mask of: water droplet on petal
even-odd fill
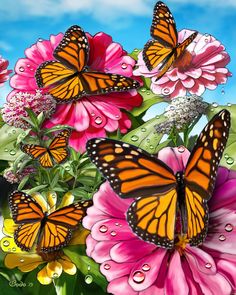
[[[214,102],[212,103],[212,107],[214,107],[214,108],[218,107],[218,103]]]
[[[179,146],[178,148],[178,152],[181,153],[183,153],[185,151],[185,147],[183,146]]]
[[[118,115],[116,115],[115,118],[119,119],[121,117]]]
[[[24,259],[21,258],[20,261],[22,264],[24,261]]]
[[[152,145],[149,146],[150,149],[154,149],[154,146]]]
[[[142,267],[142,270],[145,271],[149,271],[151,269],[150,265],[146,264],[145,263]]]
[[[42,38],[38,38],[38,42],[42,42],[44,40]]]
[[[152,92],[148,91],[147,90],[146,95],[150,95],[151,93]]]
[[[210,263],[206,263],[205,266],[208,270],[209,269],[212,267],[212,264]]]
[[[127,69],[127,64],[125,63],[124,62],[121,66],[122,69]]]
[[[227,164],[230,165],[234,164],[234,159],[232,157],[228,157],[226,161]]]
[[[86,275],[85,278],[85,283],[87,284],[91,284],[93,281],[93,277],[90,275]]]
[[[24,72],[25,68],[24,70],[24,67],[20,66],[22,67],[19,67],[19,71],[22,72]]]
[[[162,89],[162,94],[164,95],[168,95],[170,93],[170,89],[167,87],[166,87]]]
[[[226,153],[225,152],[224,158],[227,159],[229,158],[229,155]]]
[[[225,231],[230,232],[233,230],[233,225],[231,224],[226,224],[225,227]]]
[[[8,152],[8,149],[6,148],[3,150],[6,152]]]
[[[91,266],[89,264],[87,267],[88,272],[89,271],[91,270]]]
[[[108,270],[112,267],[108,264],[105,264],[104,267],[105,270]]]
[[[140,50],[136,48],[132,51],[137,52]]]
[[[10,245],[9,241],[8,240],[4,240],[3,243],[4,246],[7,247]]]
[[[133,280],[134,282],[139,284],[143,282],[145,279],[145,274],[141,271],[138,271],[134,272],[133,276]]]
[[[12,149],[12,150],[9,151],[9,154],[13,156],[14,155],[16,154],[16,151]]]
[[[113,237],[117,235],[118,234],[114,231],[113,230],[110,234],[112,235],[110,236],[114,236]]]
[[[102,124],[103,121],[101,117],[99,116],[97,116],[94,121],[96,121],[94,122],[98,125]]]
[[[93,118],[95,115],[95,113],[92,112],[91,115]]]
[[[117,222],[114,224],[117,226],[119,226],[119,223]]]
[[[103,225],[101,227],[100,225],[99,231],[102,233],[106,233],[108,229],[107,226]]]
[[[59,274],[55,272],[55,273],[52,274],[52,278],[55,279],[57,279],[59,276]]]
[[[12,251],[15,252],[16,250],[15,246],[14,248],[13,246]]]
[[[220,235],[219,238],[220,241],[225,241],[226,239],[227,238],[223,235]]]
[[[138,136],[134,135],[132,136],[131,137],[132,142],[133,141],[136,141],[140,138]]]
[[[146,128],[142,127],[144,128],[141,128],[142,133],[143,132],[146,132]]]
[[[145,88],[143,88],[139,91],[144,92],[146,92],[147,89]]]

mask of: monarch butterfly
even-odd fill
[[[171,168],[160,160],[137,147],[119,141],[108,139],[92,139],[88,141],[87,146],[88,155],[109,182],[114,191],[122,198],[136,198],[128,209],[127,216],[128,222],[132,229],[140,238],[165,248],[173,248],[175,240],[175,226],[176,218],[180,216],[182,234],[188,239],[190,244],[195,246],[203,242],[207,232],[208,220],[208,209],[207,202],[210,198],[212,194],[216,178],[216,174],[219,163],[228,138],[230,123],[230,113],[226,110],[222,110],[209,121],[199,136],[193,149],[184,172],[180,171],[174,174]]]
[[[48,148],[39,145],[29,144],[23,144],[21,143],[20,147],[23,152],[26,153],[34,159],[37,159],[42,167],[47,168],[52,168],[54,163],[61,164],[67,159],[69,155],[69,151],[67,147],[68,145],[68,140],[70,136],[71,132],[72,131],[66,130],[65,130],[61,132],[53,139]]]
[[[37,201],[29,195],[20,191],[14,191],[9,197],[9,202],[14,222],[19,225],[14,234],[15,243],[24,251],[30,251],[36,241],[37,247],[37,251],[42,252],[50,252],[58,250],[68,244],[72,235],[72,230],[76,229],[76,228],[86,213],[86,209],[92,205],[92,201],[90,200],[76,202],[70,205],[57,210],[48,215],[43,210]]]
[[[50,94],[60,103],[66,103],[72,100],[75,100],[83,96],[100,94],[104,93],[124,91],[139,87],[139,83],[132,79],[121,75],[99,72],[91,71],[87,69],[88,65],[87,66],[89,55],[89,44],[85,33],[81,27],[74,25],[67,30],[62,40],[54,51],[53,55],[56,60],[42,63],[37,70],[35,75],[37,84],[41,88],[47,87]]]
[[[192,34],[180,44],[178,42],[178,33],[177,33],[175,21],[170,11],[166,5],[162,2],[158,1],[154,8],[154,12],[153,19],[151,27],[151,35],[154,40],[151,40],[146,43],[143,50],[143,58],[146,65],[149,71],[159,66],[159,72],[156,80],[160,79],[167,71],[177,58],[180,57],[190,43],[194,40],[198,33],[197,31]]]

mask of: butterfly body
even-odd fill
[[[158,1],[154,7],[154,11],[152,24],[150,32],[153,39],[147,42],[144,47],[143,52],[143,58],[146,65],[149,71],[153,70],[153,69],[158,67],[159,72],[157,75],[157,80],[161,78],[181,55],[182,55],[187,47],[196,37],[198,33],[196,32],[193,33],[185,39],[182,43],[178,42],[178,35],[174,18],[169,9],[162,1]]]
[[[36,200],[29,195],[19,191],[14,191],[9,197],[9,202],[13,220],[18,226],[18,227],[14,234],[15,241],[18,247],[25,251],[30,251],[35,244],[37,245],[37,251],[46,253],[56,251],[67,245],[72,237],[72,231],[76,229],[86,213],[86,209],[92,205],[92,200],[80,201],[72,204],[49,213],[47,212],[43,212],[42,208]]]
[[[209,121],[199,136],[189,158],[184,171],[179,171],[175,173],[170,167],[156,157],[151,155],[139,148],[125,143],[110,139],[92,139],[87,142],[87,152],[93,163],[98,167],[100,171],[109,182],[114,191],[122,198],[132,198],[134,199],[127,211],[127,220],[134,233],[142,239],[165,248],[173,248],[178,235],[185,235],[189,241],[190,245],[197,246],[203,242],[207,233],[209,215],[208,210],[207,201],[211,198],[215,183],[217,169],[225,147],[229,133],[230,123],[230,113],[226,110],[222,110]],[[180,215],[180,226],[175,222]]]
[[[58,103],[65,103],[76,100],[82,97],[86,96],[103,94],[113,92],[127,91],[139,87],[139,83],[131,78],[116,74],[114,74],[94,71],[88,68],[89,50],[89,44],[85,33],[81,27],[74,25],[67,30],[62,40],[54,51],[53,55],[56,60],[42,63],[38,68],[35,75],[37,84],[41,88],[47,88],[47,91],[56,99]]]

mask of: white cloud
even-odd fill
[[[36,16],[53,18],[67,15],[68,14],[74,14],[91,15],[95,19],[101,22],[108,22],[112,20],[121,19],[132,16],[147,15],[152,14],[153,0],[79,0],[34,0],[36,1],[28,0],[18,0],[16,5],[16,0],[1,0],[0,13],[1,19],[10,19],[14,20],[25,19]]]

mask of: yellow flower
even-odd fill
[[[37,278],[40,283],[46,285],[50,283],[61,275],[63,271],[70,275],[74,275],[76,272],[76,265],[64,254],[63,250],[52,252],[54,253],[38,253],[34,247],[30,253],[23,251],[15,244],[14,237],[14,233],[18,226],[14,223],[13,219],[4,219],[3,232],[5,236],[0,240],[0,246],[3,251],[7,253],[4,261],[6,268],[12,269],[16,267],[23,272],[29,272],[41,265],[44,265],[38,273]],[[55,211],[56,207],[57,195],[53,192],[49,192],[47,195],[47,203],[41,194],[37,193],[32,194],[32,197],[39,203],[43,210],[49,213]],[[69,245],[80,245],[84,244],[89,231],[84,229],[79,229],[73,232],[73,235]],[[67,193],[64,196],[58,208],[70,205],[74,200],[73,194]]]

